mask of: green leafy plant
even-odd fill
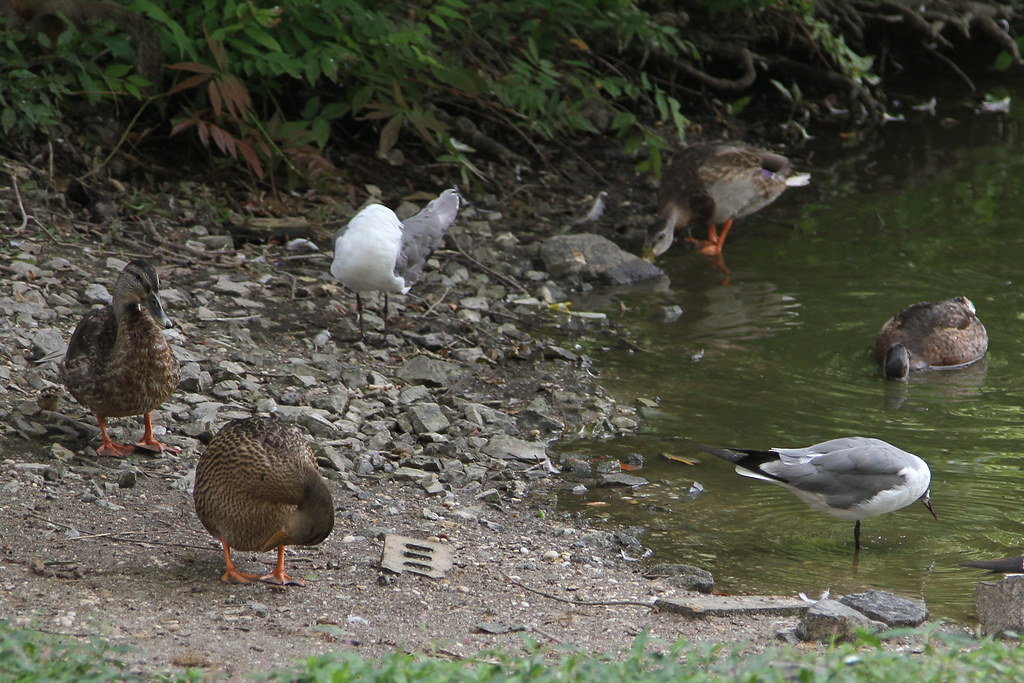
[[[291,0],[269,8],[244,0],[167,0],[133,0],[128,5],[156,28],[173,82],[164,92],[149,90],[132,68],[133,46],[116,25],[94,35],[68,29],[54,50],[53,69],[1,72],[11,91],[30,93],[22,115],[7,114],[6,125],[36,132],[59,120],[69,98],[80,96],[95,106],[123,98],[142,100],[158,96],[156,113],[169,120],[172,135],[190,136],[205,148],[242,163],[260,181],[283,167],[305,179],[333,170],[324,153],[327,147],[371,127],[376,133],[378,154],[386,156],[398,145],[421,145],[442,161],[455,164],[468,182],[484,176],[467,141],[455,139],[438,109],[471,116],[485,134],[512,143],[610,133],[634,151],[659,150],[667,144],[647,119],[660,116],[679,137],[687,125],[677,101],[646,79],[645,74],[616,60],[627,50],[653,45],[671,54],[681,48],[674,29],[660,25],[628,0],[523,0],[471,3],[461,0],[439,0],[426,6],[388,0],[372,5],[356,0]],[[7,63],[32,61],[8,40]],[[601,128],[592,117],[595,111],[611,112],[615,125]],[[69,76],[49,79],[64,70]]]

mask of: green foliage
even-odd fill
[[[891,683],[913,683],[924,680],[1008,680],[1024,667],[1024,650],[1011,643],[902,629],[883,634],[885,638],[922,637],[924,646],[910,655],[906,649],[886,650],[881,635],[859,631],[854,642],[809,650],[788,646],[771,646],[753,654],[744,643],[692,645],[683,640],[670,644],[653,641],[642,635],[634,640],[629,652],[614,655],[544,648],[527,637],[518,652],[485,651],[459,661],[397,652],[377,658],[364,658],[353,652],[313,656],[292,668],[230,680],[307,683],[415,681],[465,683],[533,682],[538,683],[611,683],[621,681],[644,683],[680,683],[714,681],[817,681],[835,683],[870,680]],[[5,681],[30,682],[55,681],[111,682],[152,680],[173,682],[229,680],[224,676],[198,670],[131,675],[116,657],[125,653],[95,638],[85,642],[15,627],[0,620],[0,668]]]
[[[144,680],[125,673],[123,665],[112,657],[123,651],[111,647],[98,639],[92,639],[86,646],[72,639],[62,638],[26,629],[18,629],[4,621],[0,621],[0,670],[5,681],[15,681],[22,683],[49,681],[73,681],[85,683],[96,681],[117,681]]]
[[[8,29],[0,40],[0,129],[7,136],[28,137],[36,133],[51,134],[62,120],[68,102],[83,98],[90,106],[124,97],[139,98],[147,82],[132,72],[133,52],[130,45],[121,37],[107,35],[102,32],[83,34],[71,27],[62,33],[52,52],[46,41],[29,36],[27,26],[22,30]]]
[[[46,39],[12,31],[0,41],[1,130],[12,135],[50,134],[72,103],[84,99],[89,105],[137,110],[139,100],[160,104],[150,109],[168,121],[164,130],[242,164],[258,181],[287,174],[291,182],[308,181],[335,170],[326,157],[327,148],[342,148],[349,139],[375,134],[377,153],[385,158],[397,147],[421,146],[441,162],[455,165],[467,184],[483,178],[474,150],[450,131],[451,116],[466,114],[484,134],[510,145],[602,135],[616,137],[642,170],[660,173],[661,151],[682,138],[689,123],[678,100],[638,65],[634,56],[655,51],[663,55],[694,53],[694,48],[632,0],[436,0],[425,4],[398,0],[285,0],[277,4],[243,0],[132,0],[126,4],[156,29],[167,63],[161,88],[151,87],[133,71],[134,47],[127,27],[104,23],[84,33],[69,25],[51,51]],[[701,0],[713,11],[771,9],[789,14],[802,23],[820,51],[857,82],[870,82],[871,60],[856,54],[823,21],[814,18],[812,0]],[[795,84],[775,84],[783,94],[799,92]]]
[[[608,130],[631,149],[652,149],[655,154],[667,144],[649,123],[653,116],[668,124],[672,137],[681,137],[686,125],[679,103],[635,69],[618,61],[624,50],[644,51],[653,47],[670,54],[683,48],[673,28],[660,25],[629,0],[526,0],[475,2],[453,0],[419,3],[385,0],[372,4],[356,0],[289,0],[270,6],[247,0],[133,0],[126,5],[145,16],[157,28],[173,82],[165,93],[161,110],[174,134],[190,136],[206,147],[243,162],[259,179],[284,167],[302,177],[332,169],[321,154],[329,144],[372,127],[378,136],[378,152],[386,156],[396,145],[423,144],[437,157],[458,165],[467,180],[480,174],[465,143],[451,138],[446,116],[437,116],[437,108],[469,116],[493,138],[515,141],[537,137],[550,140],[605,132],[596,121],[614,121]],[[17,133],[46,132],[61,116],[72,96],[85,97],[90,104],[107,106],[122,99],[155,96],[132,70],[132,46],[125,31],[111,25],[83,34],[69,27],[42,66],[0,71],[0,91],[29,93],[20,106],[25,115],[8,114],[6,124]],[[47,52],[44,40],[21,34],[0,50],[4,63],[26,65]],[[18,46],[35,48],[36,55],[21,55]],[[38,75],[38,83],[23,83],[27,73]]]

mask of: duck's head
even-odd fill
[[[141,310],[145,308],[157,322],[168,328],[173,327],[173,323],[165,313],[159,294],[159,281],[158,276],[153,266],[144,260],[136,260],[127,264],[119,275],[115,285],[113,294],[115,311],[118,312],[130,309]]]
[[[906,379],[910,370],[910,353],[906,346],[898,342],[893,344],[887,349],[883,365],[883,371],[886,379]]]
[[[668,221],[658,220],[650,225],[647,232],[641,254],[642,258],[650,262],[654,262],[655,258],[667,251],[673,242],[675,229],[674,225]]]
[[[304,486],[303,502],[296,507],[286,519],[282,528],[278,530],[264,542],[262,550],[266,551],[281,545],[294,545],[311,546],[320,544],[331,534],[334,524],[334,515],[333,500],[328,488],[317,472],[311,472]]]

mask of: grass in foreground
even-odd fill
[[[683,641],[667,646],[638,636],[629,655],[621,657],[552,651],[527,640],[525,653],[484,652],[463,661],[397,653],[371,660],[351,653],[312,657],[292,669],[251,677],[252,681],[310,683],[356,681],[365,682],[394,682],[411,681],[488,683],[512,681],[611,683],[626,680],[647,683],[689,681],[915,681],[934,681],[1005,680],[1024,669],[1024,650],[1011,642],[954,637],[924,632],[922,653],[886,651],[877,635],[861,633],[857,642],[806,652],[790,646],[774,646],[758,654],[741,654],[742,646],[691,645]],[[215,680],[215,676],[199,670],[141,674],[131,673],[118,658],[128,651],[92,638],[89,642],[13,627],[0,620],[0,679],[15,682],[60,681],[91,682],[152,680],[173,681]]]

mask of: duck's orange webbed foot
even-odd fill
[[[260,577],[260,581],[271,584],[283,586],[292,585],[301,587],[306,585],[305,581],[291,577],[284,572],[284,566],[285,546],[280,544],[277,548],[278,554],[278,560],[274,571],[264,576]],[[270,540],[273,542],[277,535]]]
[[[257,574],[241,572],[232,567],[222,575],[221,580],[222,582],[232,584],[250,584],[262,578]]]
[[[231,556],[230,546],[226,538],[220,539],[225,558],[225,564],[226,570],[221,578],[221,582],[232,584],[249,584],[261,578],[260,575],[242,572],[237,570]]]
[[[145,432],[143,438],[135,444],[136,448],[158,453],[162,452],[177,453],[181,452],[181,448],[166,445],[156,440],[153,433],[152,419],[150,413],[146,413],[144,417],[145,425]]]
[[[125,457],[134,453],[134,447],[113,442],[107,431],[105,416],[100,415],[95,415],[99,426],[102,443],[96,450],[97,456],[108,457]]]
[[[277,585],[284,586],[290,585],[295,586],[303,587],[307,584],[304,580],[295,578],[289,575],[283,573],[279,575],[275,571],[259,578],[261,582]]]
[[[154,437],[148,440],[144,438],[138,442],[132,447],[156,453],[165,452],[176,454],[181,452],[180,448],[164,444],[158,441]]]
[[[696,249],[697,248],[698,253],[707,256],[716,256],[720,257],[722,252],[720,244],[706,241],[698,241]]]
[[[96,449],[97,455],[103,457],[126,457],[134,453],[134,446],[118,444],[108,439]]]
[[[698,239],[691,236],[684,237],[686,241],[692,243],[693,247],[698,253],[708,256],[717,256],[721,254],[721,247],[724,242],[725,236],[731,226],[731,220],[724,225],[721,236],[719,236],[716,224],[710,224],[708,228],[708,238],[705,240]]]

